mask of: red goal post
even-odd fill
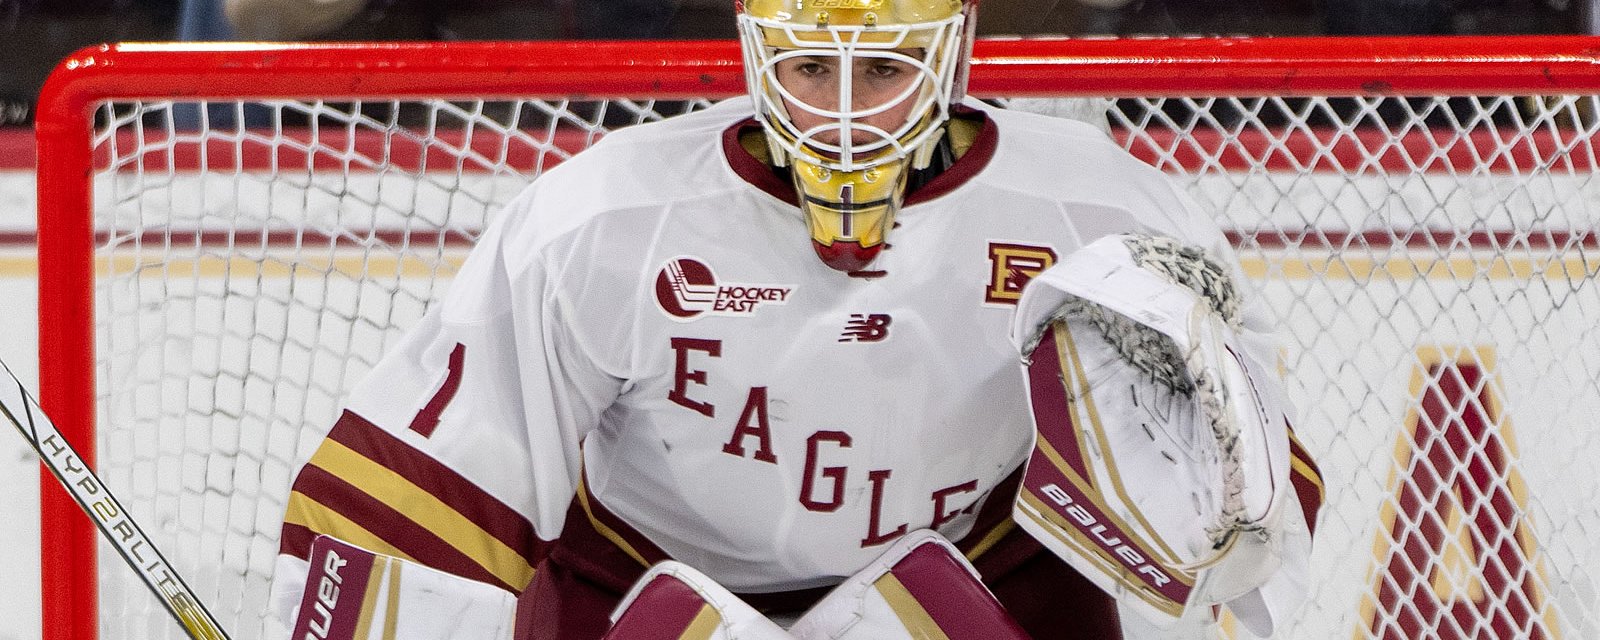
[[[1600,566],[1600,486],[1575,466],[1600,456],[1596,383],[1600,350],[1595,327],[1600,191],[1594,180],[1600,39],[1586,37],[1483,38],[998,40],[977,43],[969,93],[983,99],[1104,97],[1110,132],[1134,153],[1177,177],[1232,235],[1256,291],[1279,313],[1300,437],[1322,464],[1329,500],[1314,558],[1314,599],[1289,637],[1411,638],[1424,628],[1441,637],[1595,638],[1600,608],[1585,567]],[[283,491],[286,459],[264,460],[245,445],[272,440],[271,426],[314,432],[345,386],[405,321],[374,328],[374,317],[412,316],[512,187],[614,128],[741,93],[743,81],[734,42],[337,44],[126,44],[84,48],[49,78],[37,107],[41,396],[45,408],[85,456],[130,451],[102,474],[180,567],[219,566],[218,573],[189,580],[237,639],[264,634],[260,569],[270,566],[272,505],[237,503],[236,493]],[[93,527],[48,476],[42,486],[44,637],[87,640],[115,620],[107,638],[171,633],[136,593],[111,585],[121,567],[99,568]],[[339,372],[293,389],[288,362],[318,377],[336,359]],[[318,309],[349,307],[332,331]],[[181,107],[198,100],[223,109],[222,117]],[[458,207],[473,210],[466,221],[432,219]],[[266,322],[280,324],[279,335],[249,333]]]

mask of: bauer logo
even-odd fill
[[[793,286],[720,282],[713,271],[704,261],[693,257],[681,256],[668,261],[659,271],[655,283],[655,298],[661,310],[674,320],[686,322],[704,315],[735,316],[747,316],[764,306],[785,304],[793,290]]]

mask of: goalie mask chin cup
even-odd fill
[[[903,198],[907,181],[906,163],[902,160],[855,171],[836,170],[815,162],[797,162],[790,168],[815,253],[829,267],[843,272],[858,271],[871,263],[886,245],[886,238]]]
[[[975,0],[735,0],[746,78],[774,165],[789,168],[816,252],[825,264],[839,271],[853,271],[865,267],[880,253],[903,199],[909,170],[927,167],[941,138],[952,106],[964,95],[965,69],[971,46]],[[780,62],[803,57],[832,71],[822,89],[786,87],[779,79]],[[902,86],[867,85],[864,79],[875,61],[910,70]],[[884,115],[905,112],[903,119]]]

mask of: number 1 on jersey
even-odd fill
[[[442,412],[458,392],[464,368],[464,345],[457,343],[449,357],[445,381],[431,400],[420,410],[408,428],[428,438],[438,426]]]

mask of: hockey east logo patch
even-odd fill
[[[671,318],[681,322],[691,321],[703,315],[732,316],[747,316],[764,306],[785,304],[794,287],[789,285],[751,284],[719,281],[712,269],[703,260],[688,256],[680,256],[668,261],[659,271],[655,281],[655,298],[659,308]]]

